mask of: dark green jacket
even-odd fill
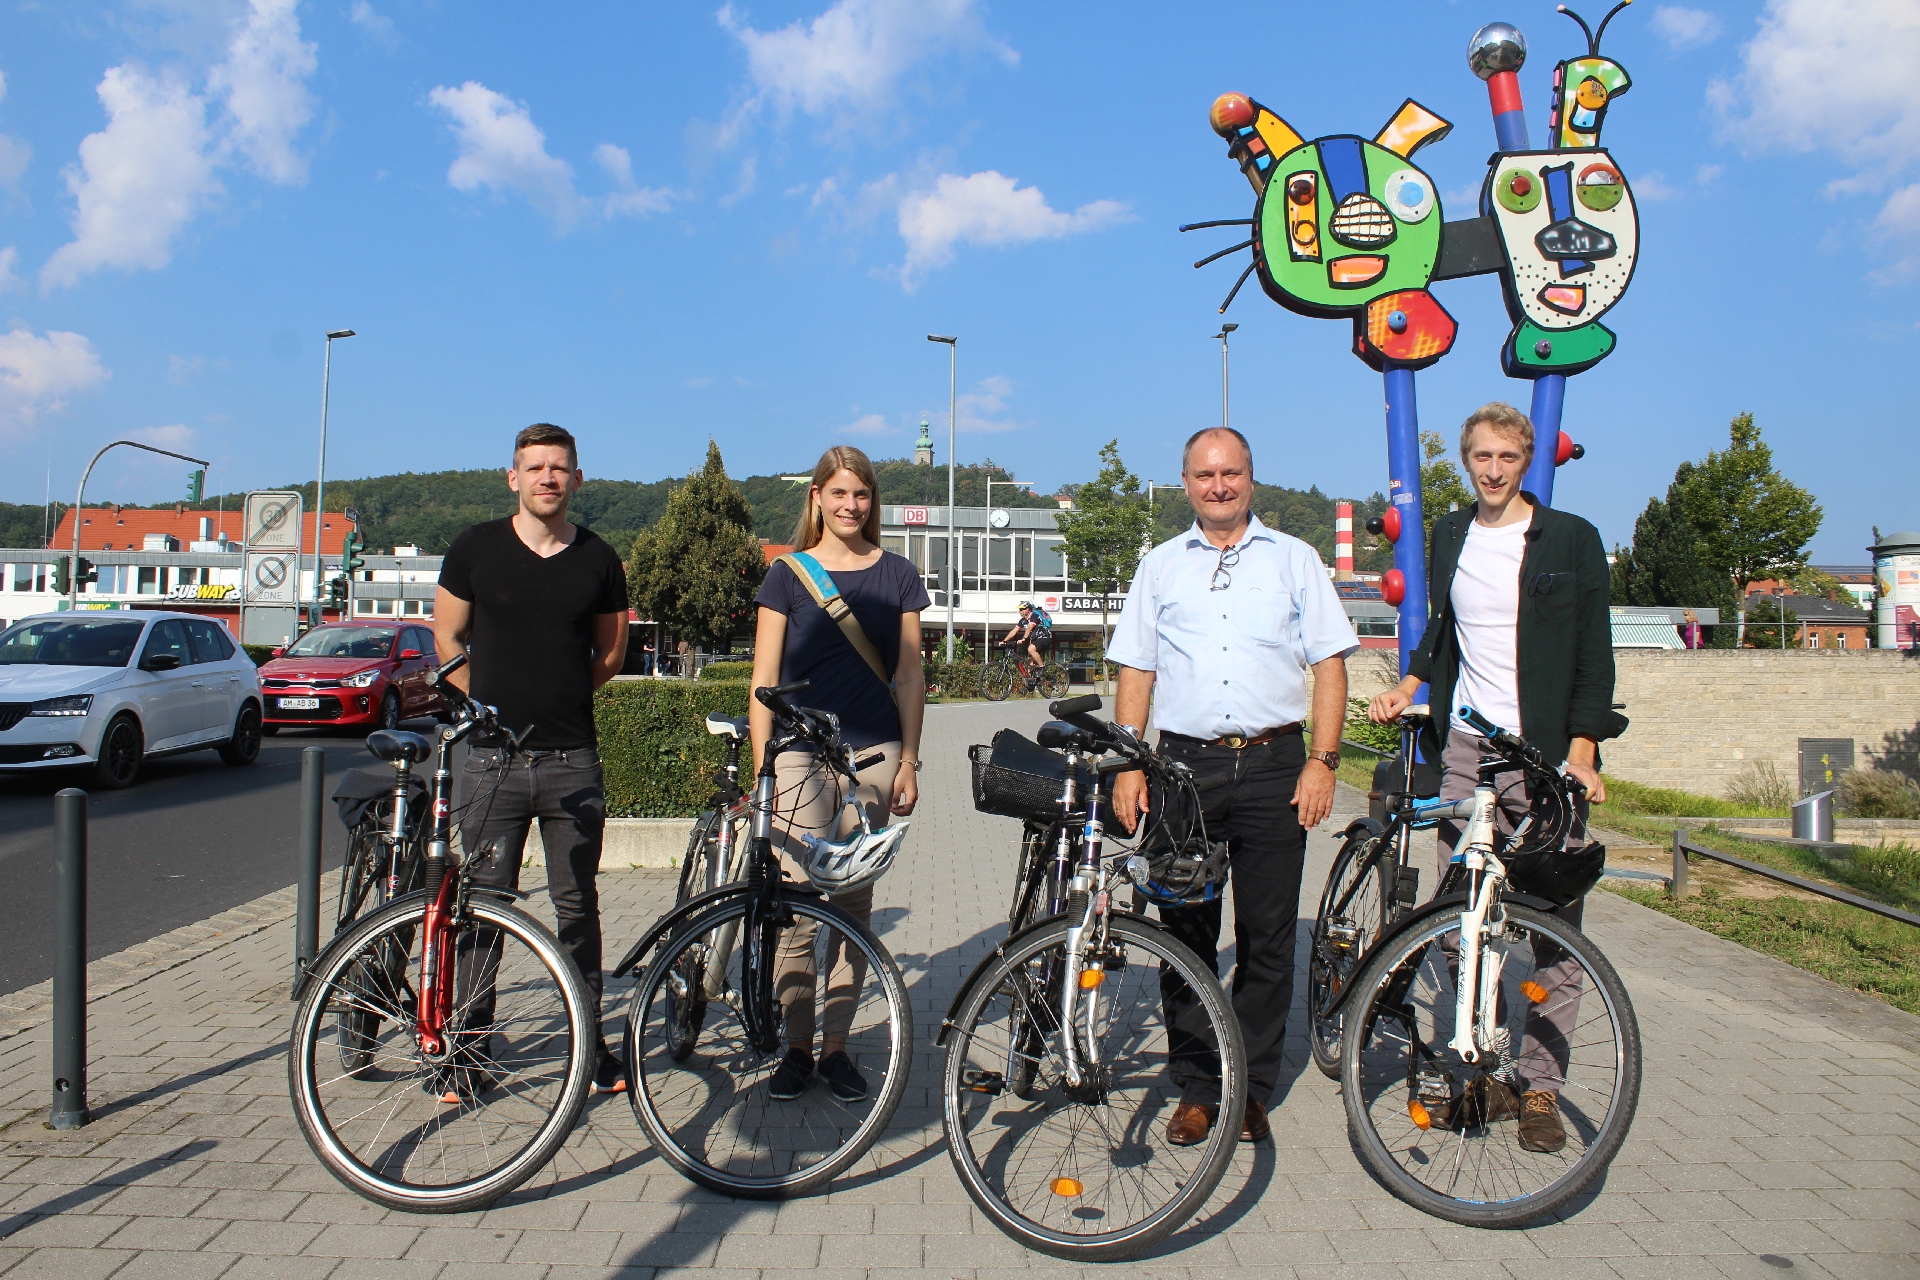
[[[1582,518],[1543,506],[1523,492],[1534,508],[1521,567],[1516,643],[1518,698],[1524,735],[1552,761],[1564,760],[1573,735],[1589,736],[1602,741],[1621,735],[1629,722],[1611,708],[1615,679],[1609,607],[1609,569],[1597,529]],[[1409,673],[1430,683],[1433,729],[1444,747],[1461,662],[1449,592],[1477,506],[1441,515],[1434,521],[1429,559],[1430,622],[1419,647],[1410,656]]]

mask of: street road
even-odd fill
[[[361,734],[295,729],[265,739],[260,757],[252,767],[229,767],[211,750],[148,762],[132,788],[91,794],[89,806],[89,960],[103,957],[296,882],[301,751],[319,745],[327,752],[327,794],[347,769],[374,764]],[[71,776],[24,776],[0,774],[0,992],[14,991],[52,977],[53,793],[65,786],[85,784]],[[346,837],[329,799],[324,818],[324,867],[338,867]]]

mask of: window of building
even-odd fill
[[[403,602],[404,608],[404,614],[407,616],[419,616],[422,611],[422,602],[418,600],[408,600]]]
[[[1848,634],[1844,630],[1837,633],[1836,640],[1836,647],[1840,649],[1846,649],[1849,647],[1848,642]]]
[[[1815,648],[1820,648],[1820,633],[1810,630],[1804,630],[1805,637],[1803,643],[1804,647]]]
[[[1356,635],[1364,637],[1397,637],[1397,619],[1387,618],[1362,618],[1354,621]]]
[[[883,534],[881,544],[883,551],[892,552],[903,556],[907,554],[907,535],[899,535]]]

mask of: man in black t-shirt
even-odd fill
[[[475,742],[464,763],[461,834],[478,883],[515,888],[532,820],[539,819],[559,937],[592,991],[597,1013],[602,991],[602,937],[596,883],[604,833],[605,797],[593,713],[593,692],[621,670],[626,650],[628,598],[623,563],[606,541],[565,519],[569,498],[584,480],[573,435],[552,424],[535,424],[518,433],[507,479],[520,504],[514,516],[470,527],[456,538],[443,559],[435,605],[435,638],[442,661],[464,652],[470,661],[451,679],[479,702],[497,707],[503,727],[526,734],[522,753],[509,757],[501,745]],[[595,1086],[610,1093],[625,1089],[625,1068],[602,1039]]]

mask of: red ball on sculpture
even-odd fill
[[[1401,513],[1397,506],[1389,506],[1382,516],[1383,533],[1390,543],[1397,543],[1402,527]]]
[[[1562,431],[1558,437],[1555,453],[1555,466],[1563,465],[1574,456],[1575,444],[1569,435]]]
[[[1406,588],[1404,574],[1398,569],[1390,569],[1383,575],[1382,586],[1382,596],[1386,603],[1397,607],[1404,600]]]
[[[1257,112],[1250,98],[1243,94],[1231,92],[1222,95],[1215,101],[1210,112],[1210,123],[1215,131],[1225,137],[1232,137],[1240,130],[1253,124]]]

